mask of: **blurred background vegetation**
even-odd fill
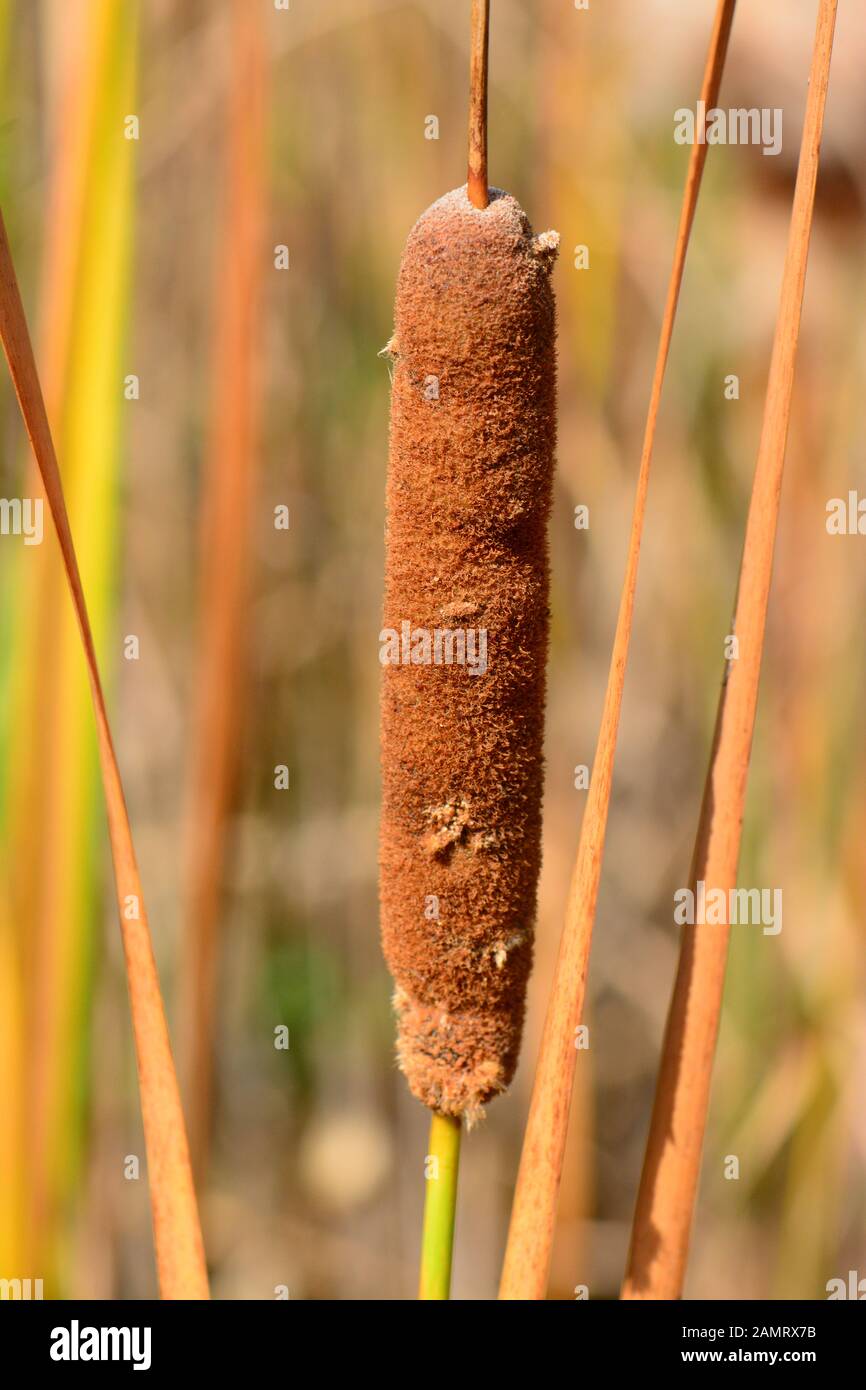
[[[389,380],[384,361],[401,246],[418,213],[465,177],[468,3],[413,0],[186,0],[1,0],[0,197],[26,296],[113,717],[179,1064],[214,961],[212,1141],[197,1156],[215,1297],[402,1298],[414,1295],[427,1121],[395,1069],[389,991],[377,934],[378,664]],[[864,248],[866,14],[849,4],[839,14],[740,881],[783,890],[782,934],[735,927],[687,1297],[824,1297],[826,1281],[862,1267],[866,1215],[866,856],[866,746],[863,730],[865,557],[859,538],[826,534],[826,501],[863,486],[866,263]],[[676,951],[672,895],[687,879],[757,443],[803,111],[814,5],[740,0],[720,104],[784,109],[782,154],[735,146],[712,149],[684,284],[657,445],[589,991],[592,1049],[582,1055],[550,1296],[615,1297],[622,1273]],[[715,0],[494,1],[490,65],[491,180],[518,196],[537,230],[559,229],[560,442],[551,534],[553,585],[544,848],[536,960],[521,1070],[464,1146],[453,1296],[485,1299],[495,1292],[532,1071],[583,804],[574,767],[591,762],[619,595],[643,424],[688,152],[673,141],[674,111],[696,102]],[[47,518],[42,547],[0,536],[0,1276],[44,1278],[49,1296],[151,1298],[155,1291],[132,1046],[84,670]],[[0,379],[1,495],[38,496],[9,382]],[[206,943],[194,885],[207,817],[215,917]],[[237,697],[203,725],[214,689],[232,681]],[[573,528],[576,505],[590,507],[589,531]],[[739,1181],[724,1179],[728,1154],[739,1156]],[[574,268],[576,246],[589,246],[589,269]]]

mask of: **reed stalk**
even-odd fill
[[[95,718],[136,1049],[160,1292],[164,1299],[205,1299],[209,1297],[204,1254],[182,1110],[124,794],[112,738],[83,589],[50,428],[4,222],[0,214],[0,335],[23,419],[39,469],[64,564],[85,659]]]
[[[27,1163],[24,1195],[29,1258],[40,1270],[53,1297],[59,1289],[60,1253],[80,1161],[85,1109],[88,1035],[87,1002],[91,987],[97,898],[98,761],[78,633],[65,593],[66,580],[59,552],[48,544],[23,551],[18,563],[20,587],[12,634],[13,691],[4,815],[7,821],[9,906],[20,933],[25,996]],[[69,508],[82,550],[82,575],[91,599],[91,623],[97,652],[104,657],[114,606],[112,579],[117,531],[116,484],[124,369],[122,361],[132,243],[135,142],[124,139],[124,119],[134,106],[138,6],[115,0],[97,0],[80,23],[57,11],[46,29],[48,88],[55,95],[51,110],[51,175],[43,272],[40,337],[46,407],[64,457]],[[42,496],[37,470],[30,464],[29,493]],[[65,55],[62,64],[49,58],[56,48]]]
[[[0,1276],[23,1272],[27,1266],[23,1229],[25,1151],[23,1078],[25,1054],[23,1009],[24,1005],[24,978],[21,954],[22,936],[15,918],[9,907],[7,886],[9,874],[7,854],[4,848],[0,853],[0,1095],[3,1099],[3,1122],[0,1126]],[[11,77],[9,61],[10,0],[0,0],[0,121],[4,126],[11,118],[9,95]],[[3,706],[8,710],[8,691],[12,679],[11,664],[4,661],[0,666]],[[0,202],[6,191],[5,159],[0,165]],[[3,648],[8,650],[7,618],[4,613],[0,635]],[[4,740],[8,740],[8,730],[3,727]],[[8,715],[4,712],[4,726]]]
[[[812,220],[838,0],[819,0],[818,12],[800,154],[760,438],[739,577],[733,628],[739,643],[739,655],[726,663],[690,876],[692,892],[702,880],[708,895],[721,889],[727,903],[736,884],[751,749],[753,737]],[[727,959],[729,929],[727,925],[684,926],[678,969],[668,1018],[622,1296],[625,1300],[676,1299],[682,1295],[702,1152]]]
[[[0,1277],[14,1277],[28,1268],[29,1253],[26,1249],[23,1230],[25,1161],[23,1085],[25,1050],[22,1010],[23,984],[19,943],[4,891],[0,897],[0,1093],[3,1099],[3,1121],[0,1127]]]
[[[197,1179],[202,1182],[207,1167],[212,1124],[215,1019],[219,969],[219,928],[228,819],[236,782],[244,712],[243,681],[252,513],[258,467],[258,438],[256,364],[264,266],[265,110],[266,63],[260,12],[244,0],[232,0],[229,34],[232,54],[227,121],[226,184],[218,259],[212,416],[200,535],[200,633],[196,669],[191,768],[186,814],[189,847],[181,1019],[184,1027],[183,1052],[191,1151]]]
[[[615,755],[632,624],[641,543],[660,403],[686,259],[708,148],[704,141],[697,141],[690,156],[645,429],[623,587],[591,781],[566,908],[566,916],[542,1038],[513,1204],[499,1297],[508,1300],[539,1300],[546,1295],[577,1053],[575,1045],[576,1030],[582,1021],[589,958],[603,858]],[[705,111],[715,104],[722,78],[736,0],[718,0],[701,91]]]

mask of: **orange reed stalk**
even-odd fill
[[[196,664],[195,736],[187,814],[190,841],[183,978],[184,1065],[191,1151],[197,1180],[201,1183],[206,1169],[211,1127],[214,1033],[218,967],[218,932],[228,815],[236,780],[243,701],[243,658],[250,543],[250,526],[257,468],[257,435],[255,365],[262,275],[266,65],[260,13],[245,0],[233,0],[231,21],[232,65],[228,120],[227,187],[217,278],[213,414],[200,541],[201,555],[200,606],[202,629]]]
[[[626,568],[593,771],[566,908],[566,915],[544,1029],[520,1163],[499,1296],[509,1300],[542,1300],[546,1294],[576,1061],[575,1032],[582,1018],[589,957],[601,871],[617,738],[631,631],[642,533],[660,402],[686,258],[708,147],[698,140],[691,153],[655,367],[636,492]],[[719,0],[701,90],[704,111],[714,106],[720,88],[736,0]]]
[[[726,899],[736,883],[746,788],[758,693],[765,628],[825,106],[838,0],[820,0],[798,171],[762,425],[739,580],[734,628],[739,642],[739,657],[726,665],[691,871],[691,888],[703,880],[708,894],[721,888]],[[666,1029],[654,1106],[635,1215],[623,1299],[678,1299],[682,1294],[699,1172],[725,975],[729,930],[724,924],[683,928],[680,960]]]
[[[0,213],[0,334],[19,404],[38,466],[60,545],[85,656],[94,710],[135,1039],[160,1291],[164,1299],[208,1299],[208,1281],[182,1111],[126,805],[95,655],[95,650],[50,429],[4,223]]]
[[[489,30],[489,0],[472,0],[470,58],[469,148],[467,190],[469,199],[473,206],[480,209],[486,208],[489,200],[488,184],[487,127]]]

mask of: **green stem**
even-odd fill
[[[419,1300],[449,1300],[450,1294],[451,1270],[461,1133],[461,1119],[434,1113],[431,1118],[429,1149],[425,1165],[426,1190],[419,1290]]]

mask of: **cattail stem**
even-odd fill
[[[551,500],[555,430],[555,305],[550,279],[560,238],[552,230],[536,237],[516,199],[497,189],[488,205],[484,143],[488,5],[474,9],[470,176],[476,176],[475,201],[462,186],[436,201],[414,224],[402,256],[389,352],[393,361],[382,631],[380,894],[383,949],[395,982],[398,1060],[414,1095],[433,1111],[420,1288],[421,1299],[448,1299],[461,1121],[469,1127],[510,1083],[517,1063],[532,949],[540,852],[543,721],[548,624],[547,522]]]
[[[468,176],[467,184],[469,200],[476,208],[483,209],[488,206],[487,113],[489,26],[490,0],[473,0],[471,22],[470,81],[469,139]]]
[[[449,1300],[450,1294],[452,1257],[461,1135],[461,1122],[459,1118],[434,1113],[431,1117],[429,1148],[426,1165],[426,1190],[419,1289],[419,1300]]]

